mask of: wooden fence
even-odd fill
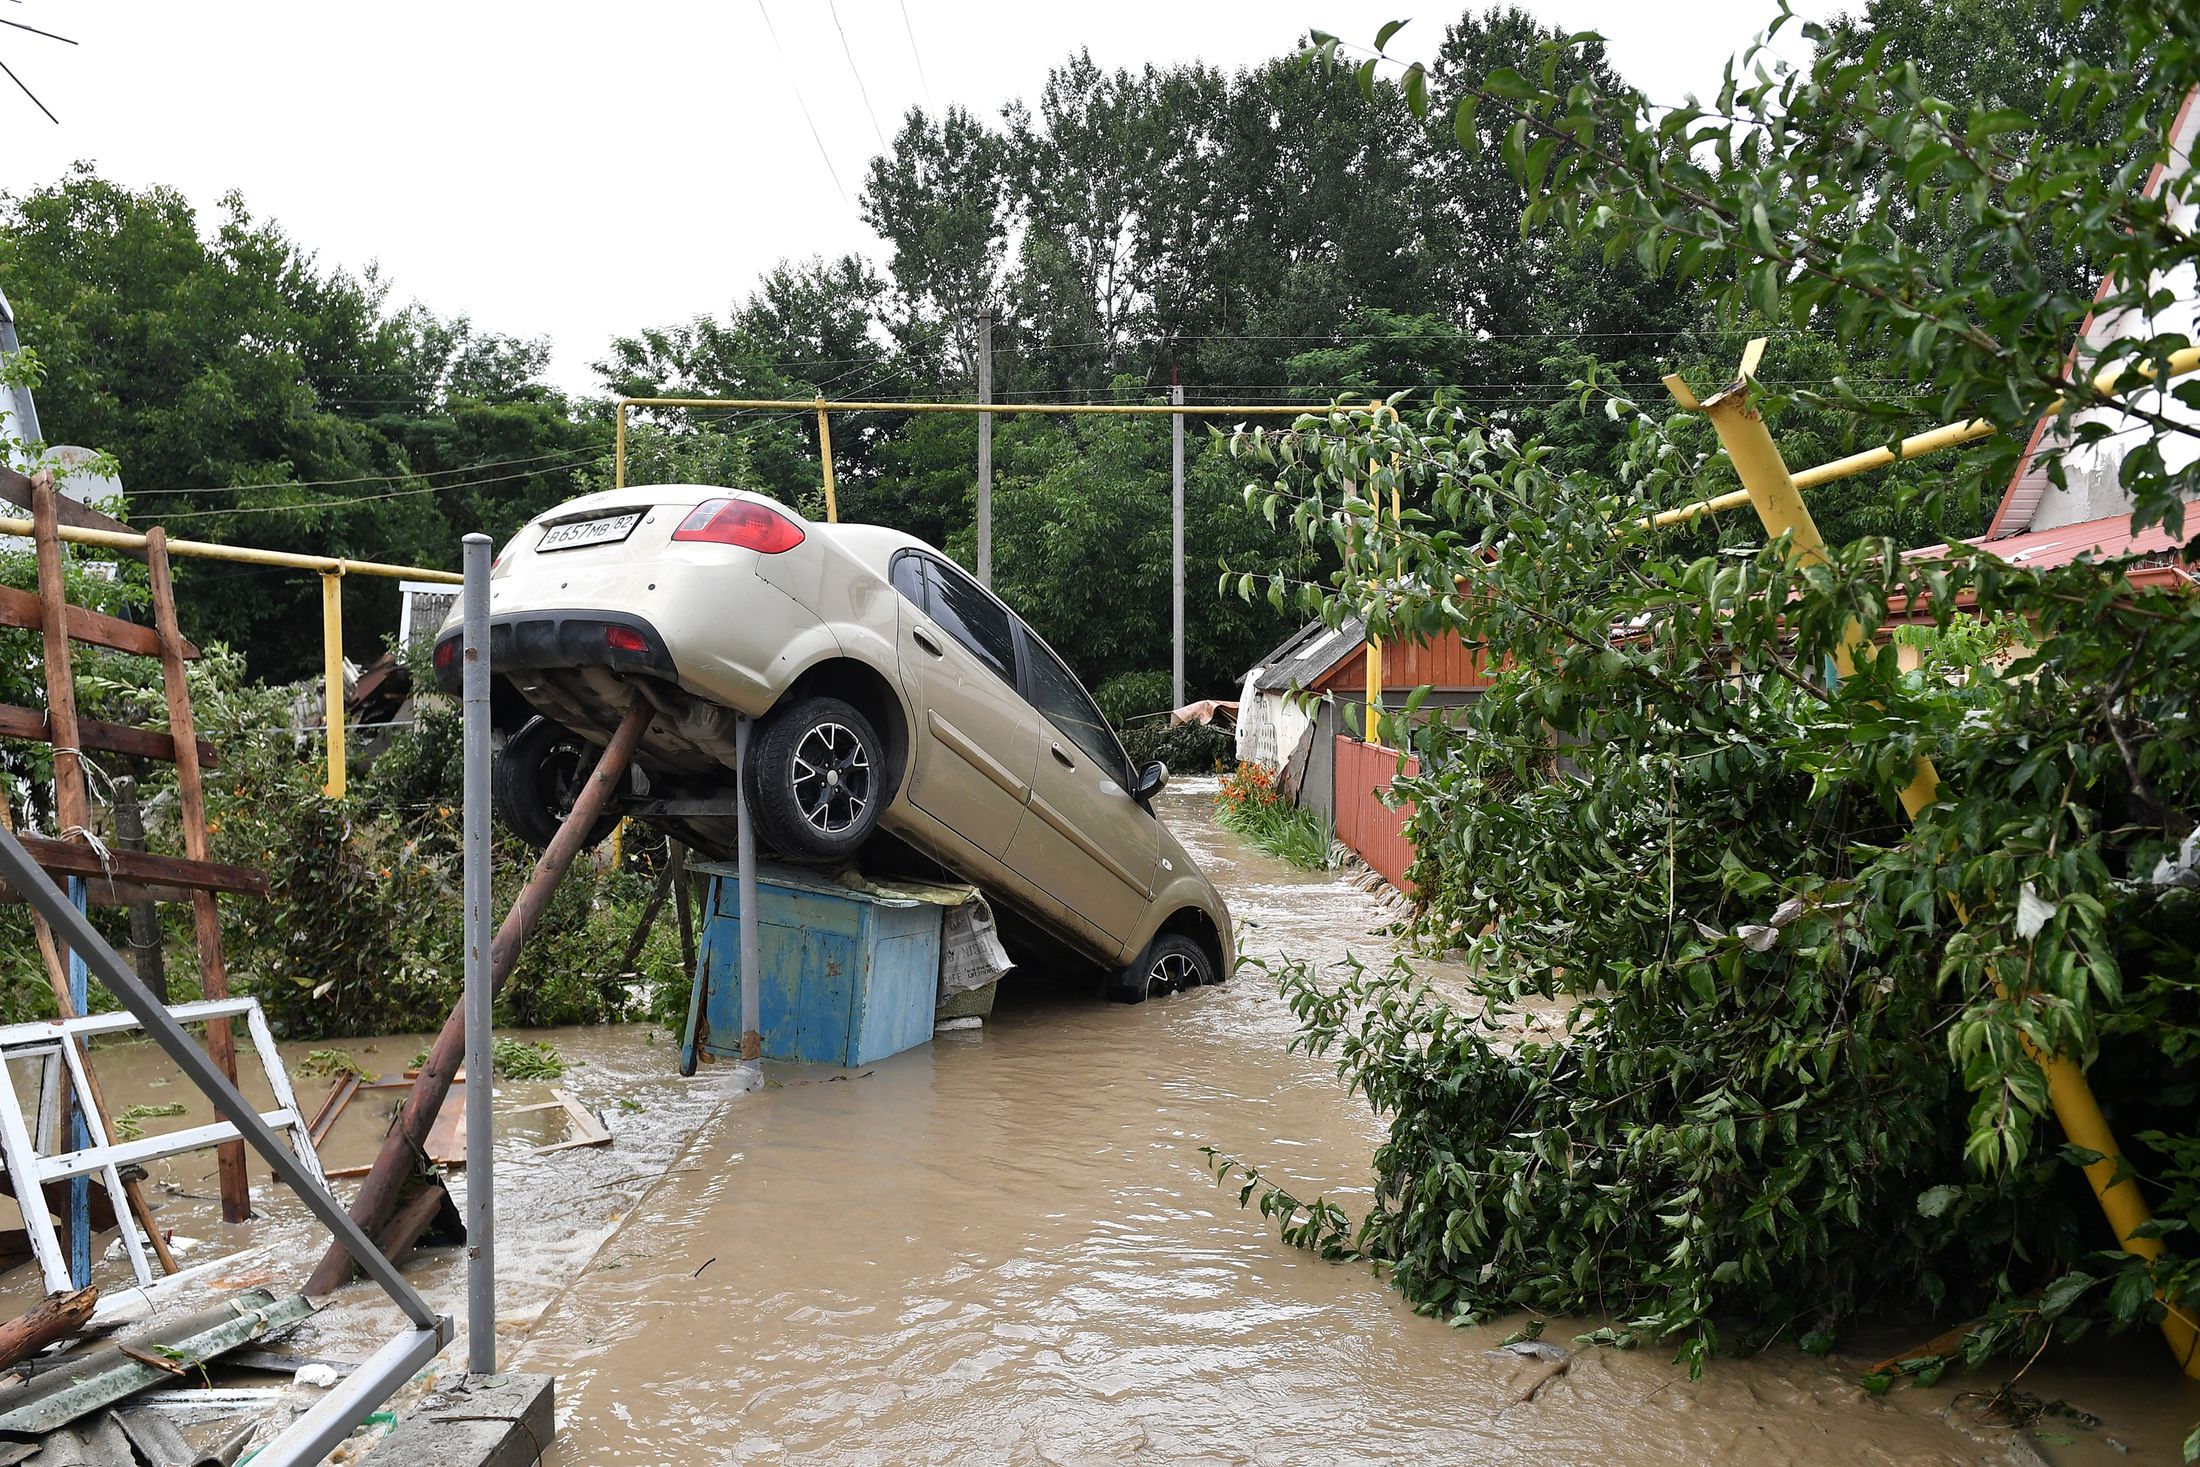
[[[1369,744],[1343,734],[1334,739],[1335,836],[1396,888],[1410,896],[1414,889],[1405,875],[1416,855],[1405,834],[1405,824],[1414,810],[1410,803],[1391,809],[1383,800],[1397,774],[1418,774],[1418,760],[1407,756],[1401,771],[1399,751],[1381,745]]]

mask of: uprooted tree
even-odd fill
[[[1821,1350],[1860,1312],[1909,1309],[1973,1326],[1958,1349],[1909,1362],[1914,1373],[2083,1330],[2200,1312],[2200,880],[2192,862],[2200,793],[2200,597],[2134,585],[2115,564],[2030,568],[1960,544],[1936,560],[1867,540],[1797,569],[1781,544],[1691,558],[1686,530],[1651,528],[1648,515],[1732,487],[1699,422],[1603,386],[1586,372],[1578,404],[1629,429],[1628,468],[1615,478],[1565,471],[1551,444],[1448,408],[1317,416],[1234,445],[1262,474],[1248,501],[1343,558],[1333,583],[1241,585],[1395,639],[1459,632],[1504,670],[1488,694],[1455,717],[1393,721],[1424,769],[1406,780],[1426,927],[1473,959],[1473,1003],[1440,1001],[1407,971],[1278,972],[1303,1034],[1390,1123],[1365,1217],[1269,1188],[1256,1170],[1225,1162],[1297,1243],[1376,1261],[1423,1311],[1470,1320],[1523,1309],[1609,1318],[1612,1339],[1671,1343],[1689,1363],[1778,1334]],[[1525,224],[1693,281],[1733,326],[1775,326],[1891,365],[1882,395],[1835,383],[1806,406],[1866,423],[1884,441],[1943,419],[1985,418],[2009,430],[1900,488],[1942,525],[1973,524],[2042,414],[2121,407],[2133,521],[2184,543],[2200,476],[2190,451],[2200,387],[2144,377],[2190,342],[2166,330],[2070,359],[2090,298],[2066,262],[2089,260],[2111,281],[2099,309],[2141,308],[2147,288],[2200,258],[2173,207],[2191,166],[2165,150],[2166,123],[2200,76],[2193,34],[2159,5],[2115,6],[2127,42],[2115,65],[2068,64],[2047,90],[2048,119],[1945,104],[1898,58],[1825,39],[1807,71],[1746,55],[1714,102],[1666,111],[1631,91],[1561,86],[1563,45],[1535,78],[1498,70],[1456,101],[1460,142],[1497,151],[1526,190]],[[2085,1066],[2169,1251],[2154,1264],[2119,1250],[2057,1126],[2035,1051]],[[1911,824],[1894,800],[1923,756],[1939,766],[1939,798]],[[1578,1004],[1562,1036],[1522,1029],[1522,1000],[1569,996]],[[1852,621],[1869,640],[1850,677],[1829,670]],[[1426,80],[1410,69],[1400,83],[1416,111],[1431,108]],[[1760,399],[1776,438],[1788,400]],[[1317,37],[1314,64],[1336,64],[1337,42]],[[2121,363],[2120,394],[2092,380]]]

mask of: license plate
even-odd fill
[[[548,551],[619,542],[627,538],[644,517],[641,511],[607,517],[566,523],[548,527],[538,544],[537,551]]]

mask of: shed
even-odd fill
[[[1337,804],[1335,745],[1362,725],[1366,685],[1366,640],[1364,622],[1350,617],[1335,629],[1314,621],[1283,642],[1246,675],[1240,701],[1238,758],[1281,770],[1298,803],[1334,820]],[[1428,687],[1424,710],[1463,706],[1489,685],[1485,652],[1453,633],[1426,641],[1385,644],[1382,661],[1384,702],[1395,707],[1417,688]]]

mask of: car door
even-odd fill
[[[1126,944],[1139,929],[1150,900],[1160,841],[1158,821],[1130,795],[1133,779],[1128,761],[1104,717],[1071,672],[1037,635],[1019,623],[1024,655],[1024,694],[1044,720],[1028,810],[1009,851],[1009,861],[1110,943]]]
[[[1022,819],[1038,750],[1037,724],[1017,691],[1014,619],[1004,606],[961,571],[932,556],[904,550],[892,564],[891,579],[904,598],[899,635],[901,663],[910,681],[915,715],[909,790],[910,802],[977,850],[999,859],[1006,854]]]

